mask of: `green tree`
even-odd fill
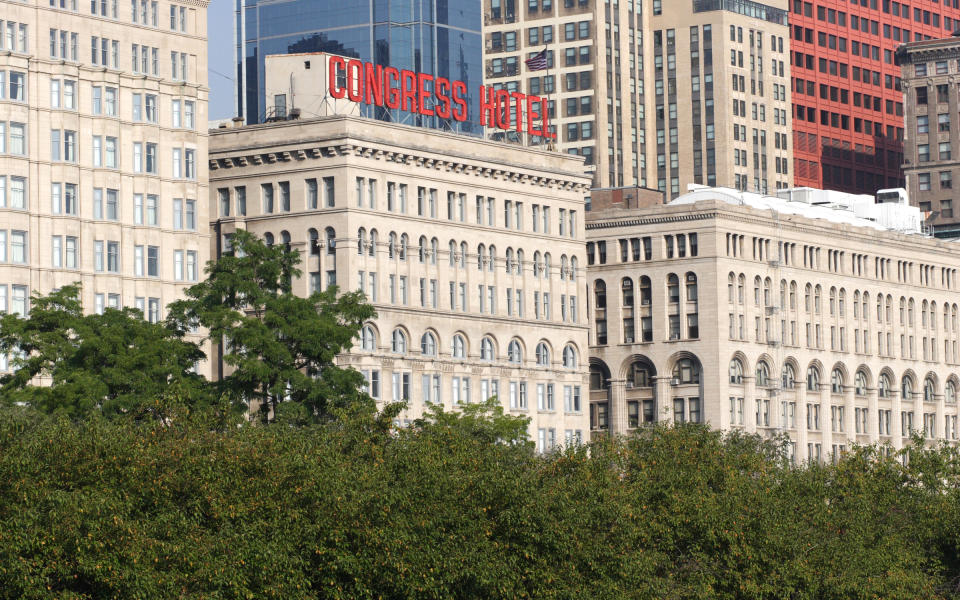
[[[103,314],[83,315],[78,286],[66,286],[48,296],[34,295],[30,314],[25,317],[7,313],[0,320],[0,353],[11,354],[12,373],[0,378],[0,397],[6,403],[21,402],[45,412],[62,412],[76,418],[96,411],[108,416],[146,411],[165,417],[172,402],[181,402],[188,408],[208,403],[204,379],[192,371],[194,365],[205,357],[198,345],[185,339],[183,332],[158,323],[148,323],[136,309],[105,310]]]
[[[186,290],[187,299],[170,304],[168,320],[181,330],[196,323],[208,331],[211,341],[224,344],[223,361],[230,369],[215,385],[218,392],[237,402],[259,409],[264,420],[281,418],[300,423],[326,420],[338,413],[368,413],[376,409],[373,400],[361,390],[364,379],[355,369],[338,367],[334,362],[336,356],[350,347],[364,322],[375,316],[375,311],[358,292],[339,294],[335,286],[303,298],[292,293],[292,280],[300,275],[300,254],[281,245],[268,246],[249,232],[239,230],[232,238],[233,251],[208,264],[206,280]]]

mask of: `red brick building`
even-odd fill
[[[795,181],[797,185],[859,193],[872,193],[881,188],[903,187],[903,97],[900,86],[900,68],[895,64],[894,53],[898,45],[910,41],[947,37],[960,26],[960,0],[789,0],[792,43]]]

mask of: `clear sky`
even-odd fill
[[[209,83],[210,89],[209,116],[211,120],[233,117],[235,112],[234,97],[235,84],[233,80],[235,75],[234,54],[234,28],[235,0],[212,0],[208,8],[209,68]]]

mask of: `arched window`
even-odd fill
[[[792,364],[786,363],[782,370],[782,385],[783,389],[794,389],[796,380],[796,371]]]
[[[466,358],[466,342],[464,337],[459,334],[453,335],[452,344],[452,354],[454,358],[462,359]]]
[[[424,263],[426,259],[427,250],[427,240],[425,236],[421,236],[419,239],[419,245],[418,252],[419,262]]]
[[[814,295],[814,310],[816,314],[821,314],[821,300],[822,290],[819,284],[815,286]]]
[[[761,279],[759,276],[755,276],[754,283],[754,299],[755,305],[759,306],[761,302]]]
[[[933,380],[930,378],[926,378],[924,384],[924,402],[935,402],[935,386]]]
[[[945,402],[948,404],[955,404],[957,401],[957,392],[955,383],[952,381],[948,381],[945,387]]]
[[[601,310],[606,308],[606,293],[605,282],[602,280],[596,280],[594,285],[595,299],[595,309]]]
[[[845,316],[846,293],[845,289],[841,288],[838,295],[838,315],[841,317]]]
[[[437,238],[432,238],[431,243],[430,264],[435,265],[437,264],[437,260],[439,249],[439,242]]]
[[[541,256],[539,251],[535,251],[533,259],[532,272],[534,278],[540,277],[541,261]]]
[[[547,344],[544,342],[539,342],[536,348],[536,361],[538,366],[549,366],[550,362],[549,350]]]
[[[569,281],[575,281],[578,268],[578,259],[574,256],[570,258],[571,264],[569,272]]]
[[[310,254],[315,256],[320,254],[319,241],[319,234],[317,230],[313,228],[308,229],[309,246],[309,250]]]
[[[357,244],[357,255],[363,255],[364,249],[366,245],[366,229],[362,227],[358,229]]]
[[[731,271],[728,276],[728,303],[735,303],[735,274]]]
[[[264,234],[264,239],[265,243],[268,247],[272,247],[274,244],[274,236],[272,233],[268,232]]]
[[[594,390],[605,390],[610,388],[610,373],[605,364],[601,363],[591,363],[589,369],[589,389]]]
[[[488,272],[494,272],[496,260],[496,250],[494,245],[490,245],[488,249]]]
[[[690,358],[680,358],[674,366],[672,373],[672,377],[674,385],[699,384],[700,380],[700,368],[699,363]]]
[[[640,283],[639,287],[640,295],[640,302],[641,306],[650,306],[652,299],[651,279],[645,275],[640,277]]]
[[[421,351],[422,355],[432,357],[436,356],[437,346],[437,340],[433,333],[429,332],[425,332],[421,339]]]
[[[327,255],[335,255],[336,251],[336,234],[335,230],[331,227],[327,227],[325,230]]]
[[[406,261],[409,243],[409,237],[405,233],[401,235],[400,240],[399,257],[401,261]]]
[[[836,394],[842,393],[843,389],[843,372],[838,368],[834,368],[831,373],[831,393]]]
[[[807,380],[806,389],[809,391],[819,391],[820,374],[818,369],[815,365],[810,365],[807,370]]]
[[[486,249],[484,244],[479,244],[477,250],[477,269],[483,272],[484,265],[485,260],[486,262]]]
[[[406,334],[400,328],[393,330],[391,349],[394,354],[406,354],[407,350],[407,341]]]
[[[466,269],[466,264],[468,252],[468,246],[466,242],[461,242],[460,246],[459,261],[459,267],[462,269]]]
[[[376,255],[377,249],[378,238],[378,234],[376,229],[371,229],[370,234],[370,240],[368,248],[368,255],[372,257]]]
[[[855,376],[855,396],[866,396],[867,380],[866,374],[862,371],[858,371]]]
[[[698,300],[698,283],[696,274],[692,272],[688,272],[685,274],[686,292],[686,301],[691,302]]]
[[[572,345],[568,345],[564,348],[563,355],[563,362],[564,368],[569,369],[577,369],[577,355],[576,351]]]
[[[522,249],[517,249],[517,259],[515,265],[515,273],[518,275],[522,274],[524,259],[524,253]]]
[[[680,295],[679,279],[677,275],[673,273],[670,273],[667,278],[667,283],[668,301],[671,303],[678,303]]]
[[[829,291],[829,312],[830,316],[835,316],[836,314],[837,291],[835,287],[831,287]]]
[[[624,308],[634,308],[634,288],[632,280],[628,276],[622,279],[621,287],[622,293],[622,302]]]
[[[812,284],[807,283],[805,287],[804,306],[804,310],[808,313],[812,312],[812,292],[813,288]]]
[[[280,233],[281,237],[281,243],[286,251],[290,251],[291,247],[291,237],[288,231],[284,230]]]
[[[512,274],[513,270],[514,253],[512,248],[508,247],[506,251],[505,258],[505,270],[507,274]]]
[[[492,339],[486,337],[482,339],[481,346],[481,360],[488,361],[493,361],[495,356],[494,345]]]
[[[738,276],[738,284],[737,293],[738,303],[743,304],[745,297],[745,277],[743,273]]]
[[[756,375],[756,385],[762,387],[766,387],[770,385],[770,370],[768,364],[763,360],[757,362]]]
[[[448,241],[449,267],[455,267],[457,262],[457,243],[453,240]]]
[[[568,266],[568,261],[567,257],[564,253],[561,257],[560,275],[561,281],[567,280]]]
[[[374,328],[370,325],[364,325],[361,331],[362,350],[367,351],[374,351],[376,348],[376,338]]]
[[[901,400],[908,401],[912,400],[913,390],[913,386],[911,378],[908,376],[904,376],[902,380],[901,387]]]
[[[730,384],[743,385],[743,365],[740,359],[735,357],[729,362],[729,380]]]
[[[878,381],[878,396],[881,398],[889,398],[891,391],[891,382],[889,377],[887,373],[882,373]]]
[[[860,307],[860,291],[855,291],[853,299],[853,316],[855,319],[859,319]]]
[[[390,232],[388,238],[388,258],[393,259],[397,256],[397,236],[395,232]]]
[[[551,274],[551,256],[549,252],[544,253],[543,266],[543,276],[545,279],[549,279]]]
[[[642,360],[637,360],[630,365],[628,377],[626,384],[626,388],[647,388],[652,387],[655,373],[653,366],[649,362]]]
[[[764,306],[772,306],[772,299],[771,292],[772,282],[769,277],[765,278],[763,288],[763,296]]]
[[[511,340],[508,346],[508,361],[511,363],[518,364],[522,362],[522,352],[520,344],[517,340]]]
[[[790,293],[789,304],[791,310],[795,310],[797,306],[797,285],[796,281],[791,281],[789,295]]]
[[[914,327],[915,323],[914,315],[915,309],[915,302],[913,298],[911,298],[908,303],[908,322],[910,327]]]

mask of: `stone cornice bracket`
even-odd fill
[[[278,153],[277,159],[281,161],[286,162],[290,161],[292,158],[291,153],[288,151],[285,151]]]
[[[211,159],[208,161],[209,165],[209,169],[211,170],[215,170],[219,169],[219,160],[215,159]]]
[[[249,157],[248,157],[253,164],[258,166],[263,164],[263,156],[259,154],[256,154]]]
[[[305,150],[301,149],[296,151],[296,155],[295,155],[297,160],[302,161],[306,159],[307,158],[307,154]]]
[[[374,150],[373,153],[376,160],[382,160],[384,159],[385,151],[381,150]]]
[[[237,156],[232,158],[234,167],[245,167],[249,164],[246,156]]]
[[[261,160],[269,164],[272,164],[278,161],[278,154],[272,152],[268,152],[260,156]]]

